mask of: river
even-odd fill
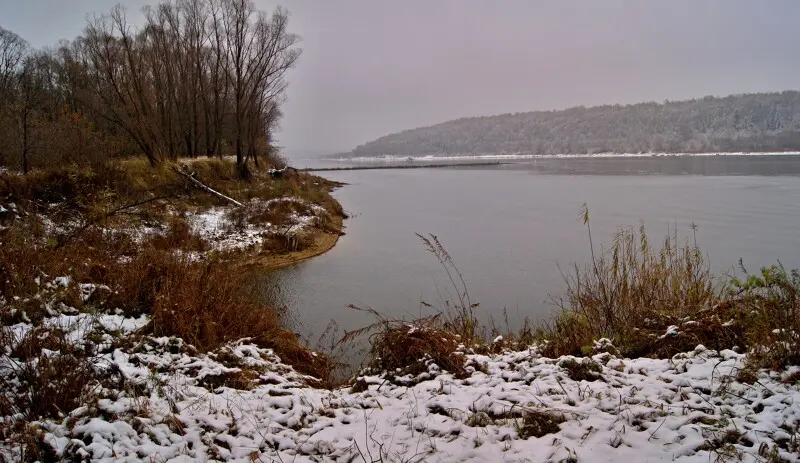
[[[363,327],[372,320],[364,313],[346,307],[350,304],[372,308],[391,317],[410,318],[432,313],[422,302],[438,306],[455,297],[450,282],[433,254],[428,253],[415,233],[433,233],[440,238],[464,277],[479,316],[485,320],[491,317],[504,329],[506,312],[511,330],[525,317],[540,323],[555,310],[548,296],[562,294],[563,283],[559,268],[588,262],[590,253],[586,228],[578,218],[582,202],[588,204],[595,246],[608,245],[618,227],[645,224],[653,242],[660,241],[669,230],[676,227],[682,239],[691,237],[691,224],[697,225],[697,240],[717,273],[734,272],[741,258],[749,271],[781,261],[786,267],[800,268],[800,156],[712,156],[591,159],[548,159],[484,167],[326,172],[325,177],[348,183],[335,194],[351,217],[345,221],[346,233],[329,253],[269,275],[265,282],[272,302],[288,307],[296,331],[304,335],[313,345],[333,319],[341,330]]]

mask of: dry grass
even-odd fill
[[[295,334],[284,328],[278,311],[261,303],[261,295],[256,292],[249,273],[240,267],[231,265],[223,261],[193,262],[168,252],[154,250],[142,254],[113,273],[115,281],[109,282],[115,290],[106,304],[113,307],[123,306],[128,314],[147,313],[151,315],[151,324],[146,329],[158,336],[178,336],[201,351],[212,351],[232,341],[248,338],[257,345],[273,349],[284,361],[303,373],[316,377],[327,385],[333,366],[325,355],[313,353],[304,346]]]
[[[717,350],[736,348],[751,350],[750,360],[760,366],[780,370],[789,365],[800,364],[800,288],[800,272],[786,270],[780,265],[762,269],[759,275],[751,275],[742,267],[745,279],[724,281],[713,277],[695,240],[679,245],[676,234],[668,235],[659,249],[652,247],[643,226],[636,232],[624,229],[616,235],[611,248],[594,254],[588,210],[581,212],[589,234],[592,262],[584,268],[575,266],[572,273],[565,276],[567,287],[566,296],[555,300],[562,310],[541,335],[546,342],[543,349],[547,356],[594,354],[594,341],[608,337],[623,356],[668,358],[677,353],[691,350],[698,345]]]
[[[152,303],[152,332],[158,336],[178,336],[202,351],[212,350],[230,341],[245,338],[252,338],[261,343],[267,343],[279,334],[279,320],[276,312],[261,306],[255,302],[253,297],[241,289],[246,286],[248,275],[234,272],[226,266],[215,263],[201,264],[178,260],[169,264],[174,268],[162,276],[162,280],[153,285],[154,299]]]
[[[258,202],[253,204],[249,204],[244,208],[238,208],[232,211],[229,215],[229,219],[239,227],[249,224],[256,225],[267,223],[280,227],[293,224],[289,220],[293,214],[308,216],[312,214],[312,209],[310,204],[298,201],[276,201],[270,204],[263,202]]]
[[[172,216],[166,219],[167,225],[167,229],[166,233],[162,235],[158,234],[152,236],[146,244],[160,250],[167,250],[178,249],[184,251],[190,251],[202,252],[208,250],[209,244],[201,237],[192,233],[191,229],[185,218],[180,216]]]
[[[92,332],[77,346],[60,329],[42,327],[42,320],[55,312],[122,313],[129,316],[150,315],[151,323],[142,330],[158,335],[178,337],[193,345],[193,351],[218,352],[227,342],[248,338],[257,345],[271,349],[296,370],[319,379],[317,386],[332,387],[334,363],[328,356],[310,351],[292,332],[284,328],[278,311],[262,303],[262,295],[255,292],[246,268],[236,264],[237,254],[224,255],[208,254],[203,262],[186,259],[190,251],[205,251],[208,245],[192,233],[183,213],[222,204],[218,198],[191,187],[166,164],[153,168],[141,159],[36,170],[25,176],[0,172],[0,322],[0,355],[11,370],[0,376],[0,415],[14,419],[0,420],[0,435],[17,442],[17,456],[26,461],[57,461],[49,445],[43,444],[41,430],[33,424],[42,419],[60,419],[77,407],[89,403],[100,385],[119,389],[129,387],[118,373],[98,366],[98,342],[110,333]],[[270,178],[264,170],[256,169],[248,180],[238,180],[231,161],[203,160],[191,164],[197,176],[213,188],[240,199],[255,197],[266,200],[297,190],[337,205],[328,192],[332,186],[324,182],[313,186],[313,177],[287,180]],[[241,372],[208,379],[207,387],[226,386],[246,389],[256,384],[258,373],[244,368]],[[165,233],[136,241],[125,229],[143,223],[165,229]],[[33,323],[34,327],[20,340],[6,327],[21,322]],[[81,283],[102,285],[86,300],[81,293]],[[142,337],[137,334],[116,339],[113,345],[120,347]],[[55,277],[69,276],[67,284],[53,284]]]
[[[675,230],[656,246],[652,245],[644,228],[619,230],[609,249],[594,250],[588,208],[584,207],[581,216],[589,234],[590,263],[583,267],[575,265],[570,273],[563,274],[567,288],[564,297],[552,299],[561,310],[544,328],[536,329],[526,319],[518,329],[510,329],[506,315],[506,330],[500,330],[492,320],[488,328],[479,323],[473,310],[479,305],[472,302],[462,275],[437,237],[418,235],[429,252],[433,253],[446,271],[454,297],[438,308],[424,303],[428,308],[438,309],[433,316],[411,321],[396,320],[367,309],[377,321],[368,327],[349,333],[345,339],[367,332],[375,332],[370,338],[370,367],[377,372],[418,374],[425,371],[425,359],[438,359],[437,363],[444,365],[463,362],[456,351],[490,354],[536,346],[543,355],[550,357],[572,356],[583,357],[604,352],[627,357],[671,358],[675,354],[694,350],[699,344],[713,350],[733,349],[749,352],[750,365],[741,373],[746,376],[762,367],[780,371],[791,365],[800,365],[800,270],[788,271],[779,265],[761,269],[760,274],[750,275],[742,266],[743,280],[715,278],[697,244],[694,226],[690,239],[681,243]],[[602,380],[599,367],[591,362],[571,360],[561,365],[574,380]],[[490,343],[487,332],[496,340]]]
[[[39,238],[43,236],[43,232],[40,221],[29,221],[23,225],[17,226],[15,230],[9,229],[0,232],[0,272],[3,276],[0,280],[0,294],[6,301],[16,297],[24,298],[34,295],[38,289],[36,278],[40,276],[39,261],[44,257],[39,249],[44,246],[39,243]]]
[[[16,340],[3,328],[4,334],[0,343],[7,363],[14,373],[13,378],[6,375],[0,376],[0,389],[7,400],[0,403],[0,412],[5,416],[20,414],[27,422],[45,418],[57,418],[78,406],[84,401],[91,385],[97,382],[99,377],[95,369],[96,360],[92,345],[77,346],[68,340],[60,329],[39,327],[31,330],[22,339]]]
[[[117,208],[159,198],[165,200],[147,204],[153,209],[155,205],[163,206],[169,203],[172,207],[187,207],[208,206],[222,204],[219,198],[192,188],[184,178],[174,172],[175,164],[165,162],[154,167],[149,165],[145,159],[134,158],[125,160],[93,164],[84,166],[66,165],[36,170],[24,175],[8,172],[0,174],[0,198],[24,203],[25,207],[43,208],[53,205],[66,212],[77,211],[87,215],[91,219],[100,219]],[[295,196],[320,205],[338,215],[342,214],[341,206],[330,194],[336,183],[305,173],[286,179],[272,177],[267,171],[269,164],[251,170],[252,174],[248,179],[237,178],[235,164],[229,159],[196,159],[187,164],[188,169],[203,183],[240,201],[256,198],[264,200],[287,196]],[[53,220],[61,218],[54,215]]]
[[[23,421],[17,421],[9,432],[13,432],[13,441],[9,440],[11,449],[14,454],[12,461],[20,461],[28,463],[48,462],[55,462],[62,461],[58,456],[55,449],[49,443],[45,441],[45,432],[40,426]],[[0,425],[0,430],[4,427]]]
[[[408,322],[400,320],[387,318],[373,309],[365,309],[350,305],[350,307],[367,313],[377,321],[368,326],[346,333],[341,342],[349,342],[359,336],[370,333],[369,337],[370,349],[369,355],[370,359],[367,370],[377,374],[386,374],[390,377],[402,377],[410,375],[414,381],[417,376],[428,372],[432,364],[459,377],[466,375],[464,356],[458,352],[461,338],[450,330],[442,328],[438,315]]]
[[[442,302],[443,306],[438,308],[423,302],[425,306],[437,310],[434,315],[409,321],[387,317],[371,308],[349,307],[369,314],[375,322],[365,327],[345,333],[340,343],[348,343],[360,336],[369,334],[368,370],[378,374],[385,374],[391,377],[403,377],[409,375],[413,378],[428,372],[431,364],[458,377],[466,376],[464,350],[486,347],[485,330],[479,323],[474,314],[474,309],[479,305],[472,302],[464,279],[447,251],[437,236],[417,234],[428,252],[436,257],[449,279],[454,296],[452,301],[448,300]]]
[[[178,336],[202,350],[212,350],[230,341],[248,337],[263,347],[273,348],[287,363],[294,365],[300,371],[327,380],[332,368],[326,356],[312,354],[293,333],[283,328],[278,311],[259,303],[261,295],[254,292],[250,274],[244,269],[224,261],[193,262],[167,249],[147,247],[122,262],[115,240],[96,240],[91,232],[67,246],[43,244],[20,228],[0,232],[0,268],[8,277],[0,283],[0,294],[8,300],[20,297],[13,313],[8,305],[0,315],[5,324],[17,322],[24,311],[27,318],[36,322],[46,315],[46,307],[56,306],[59,301],[82,310],[106,311],[120,308],[128,316],[150,314],[152,322],[150,329],[157,335]],[[77,285],[86,282],[107,285],[111,291],[99,291],[85,303],[80,296]],[[73,280],[68,287],[47,289],[42,285],[48,281],[46,275],[71,275]]]
[[[291,233],[284,231],[275,234],[271,234],[264,237],[263,247],[273,253],[280,254],[293,253],[305,250],[312,246],[314,242],[314,236],[310,233]]]
[[[552,298],[562,311],[548,329],[546,354],[555,356],[568,354],[581,355],[597,339],[610,338],[624,353],[626,345],[634,344],[638,336],[634,329],[645,328],[655,320],[680,320],[712,306],[722,293],[695,241],[679,244],[677,232],[666,237],[660,249],[652,247],[643,225],[638,230],[622,229],[615,235],[611,248],[594,253],[588,209],[584,207],[582,217],[588,231],[592,261],[585,268],[575,265],[571,273],[563,275],[567,286],[565,298]]]
[[[780,264],[762,268],[759,274],[751,275],[742,266],[742,270],[746,277],[744,280],[732,280],[730,287],[730,305],[736,307],[744,316],[747,329],[745,335],[749,345],[753,347],[750,359],[755,365],[780,370],[789,365],[800,365],[800,271],[796,270],[788,271]]]
[[[449,253],[436,235],[430,234],[426,236],[417,233],[418,237],[422,242],[426,250],[435,256],[445,271],[455,295],[454,300],[446,300],[442,302],[444,306],[439,308],[436,319],[441,325],[441,329],[452,333],[457,336],[465,346],[471,347],[485,344],[486,338],[486,331],[475,317],[474,310],[480,304],[472,301],[466,284],[462,274],[458,269]],[[431,304],[426,304],[429,308],[433,308]]]
[[[493,342],[480,344],[475,348],[476,352],[484,354],[489,353],[499,353],[505,350],[513,350],[518,351],[527,349],[540,343],[541,339],[539,331],[529,317],[524,317],[518,327],[513,327],[509,321],[507,309],[503,309],[502,314],[504,323],[503,328],[499,327],[493,316],[489,316],[489,326]]]
[[[584,358],[581,362],[569,357],[559,362],[559,366],[567,371],[568,376],[575,381],[588,381],[603,380],[602,373],[603,370],[601,365],[589,358]]]
[[[371,338],[373,360],[388,359],[387,365],[377,364],[388,372],[425,355],[432,357],[448,350],[447,344],[431,342],[427,350],[421,341],[418,349],[410,336],[419,326],[436,335],[447,333],[469,351],[493,353],[536,345],[544,355],[556,358],[564,355],[585,356],[610,350],[615,356],[666,358],[702,346],[715,350],[737,349],[750,351],[751,370],[763,367],[780,370],[800,362],[800,272],[786,270],[780,265],[762,269],[758,275],[749,275],[743,267],[744,280],[715,278],[697,244],[694,226],[690,239],[681,243],[675,231],[667,235],[660,246],[652,246],[643,225],[637,229],[621,229],[614,237],[611,247],[595,252],[588,209],[584,206],[581,217],[587,228],[592,259],[586,267],[574,266],[571,273],[564,275],[567,288],[564,298],[551,298],[562,310],[544,329],[534,330],[527,319],[518,330],[510,330],[506,316],[506,330],[501,332],[492,321],[489,330],[478,323],[473,310],[478,305],[472,302],[463,278],[439,239],[435,235],[420,236],[427,250],[434,254],[445,269],[456,295],[454,302],[446,301],[434,316],[410,322],[389,319],[376,314],[378,322],[370,327],[379,332]],[[583,380],[602,379],[593,365],[579,362],[563,364],[571,377]],[[414,345],[412,358],[405,357],[400,345]],[[489,342],[485,332],[503,336],[501,341]],[[596,343],[604,338],[612,340],[606,346]]]
[[[272,348],[287,362],[302,372],[327,380],[332,368],[328,357],[312,354],[293,333],[283,328],[277,311],[260,303],[261,295],[252,292],[249,274],[232,259],[209,256],[206,262],[192,262],[183,257],[186,251],[204,251],[208,245],[194,235],[180,212],[220,204],[218,198],[188,187],[166,164],[153,168],[140,158],[125,161],[87,166],[66,166],[32,172],[25,176],[8,173],[0,174],[0,202],[7,210],[16,205],[14,214],[1,216],[0,244],[0,296],[14,304],[6,306],[0,315],[6,324],[26,318],[36,323],[47,314],[45,308],[61,302],[84,311],[105,311],[120,309],[127,315],[151,314],[151,330],[161,335],[180,336],[200,349],[214,349],[231,340],[249,338],[260,345]],[[214,188],[243,200],[250,196],[269,199],[296,188],[334,202],[327,191],[332,185],[309,176],[289,182],[269,177],[264,164],[247,180],[237,179],[232,161],[214,159],[194,161],[191,166],[202,180]],[[115,227],[143,221],[166,225],[166,233],[137,244]],[[106,284],[111,291],[99,291],[85,303],[80,296],[78,283]],[[71,276],[69,287],[45,290],[43,285],[56,276]],[[55,227],[42,222],[42,216],[55,223]]]
[[[518,434],[521,439],[527,439],[531,437],[539,438],[549,434],[554,434],[560,432],[560,424],[567,420],[561,415],[547,411],[531,410],[527,410],[523,415],[521,425],[516,426]]]

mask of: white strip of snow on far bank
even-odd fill
[[[615,158],[638,158],[661,157],[697,157],[720,156],[799,156],[800,152],[711,152],[707,153],[607,153],[585,154],[541,154],[519,153],[489,154],[427,155],[387,155],[344,157],[335,158],[334,161],[347,162],[390,162],[413,161],[459,161],[482,160],[491,161],[514,160],[559,159]]]

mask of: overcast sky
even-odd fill
[[[381,135],[464,116],[483,115],[606,103],[621,103],[800,88],[800,43],[795,33],[800,21],[800,0],[727,0],[701,1],[587,0],[583,1],[485,0],[289,0],[279,3],[290,9],[292,30],[302,36],[303,54],[291,78],[279,142],[289,149],[347,150]],[[87,14],[107,12],[115,2],[106,0],[0,0],[0,25],[14,31],[38,47],[54,44],[61,38],[72,39],[81,32]],[[124,0],[134,21],[142,5],[156,0]],[[257,7],[270,10],[279,2],[256,0]]]

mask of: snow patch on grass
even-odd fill
[[[270,351],[241,340],[213,353],[199,353],[178,338],[142,336],[135,347],[105,349],[99,364],[109,371],[119,371],[131,387],[117,389],[104,385],[96,402],[67,412],[64,420],[36,422],[59,458],[83,458],[89,461],[137,461],[146,457],[160,460],[303,461],[399,461],[680,461],[684,462],[731,461],[800,461],[796,446],[800,435],[800,393],[797,382],[786,381],[800,373],[798,367],[780,374],[762,371],[753,385],[735,380],[747,357],[730,350],[718,352],[701,347],[669,359],[622,359],[606,353],[587,358],[543,358],[533,350],[492,355],[464,355],[466,363],[483,365],[461,380],[431,364],[427,378],[407,388],[387,376],[376,375],[359,377],[360,388],[327,390],[309,387],[305,377],[284,364]],[[131,333],[146,324],[147,318],[127,319],[118,315],[92,316],[81,314],[48,318],[45,324],[69,329],[74,343],[90,333],[78,327],[91,318],[107,329]],[[589,363],[598,373],[580,380],[571,379],[570,368]],[[0,447],[8,460],[18,455],[19,445],[7,440]],[[232,381],[246,377],[248,387],[231,387]],[[10,329],[22,333],[30,327],[18,325]]]
[[[245,204],[245,208],[255,211],[270,211],[281,203],[294,203],[302,206],[311,212],[306,215],[293,212],[282,218],[281,224],[266,222],[253,224],[246,221],[237,221],[232,218],[233,210],[228,207],[215,207],[199,213],[190,215],[188,219],[192,232],[210,243],[212,250],[219,251],[246,248],[262,244],[266,235],[285,234],[291,235],[304,232],[317,224],[321,217],[328,214],[323,207],[295,197],[282,197],[265,201],[253,200]]]

